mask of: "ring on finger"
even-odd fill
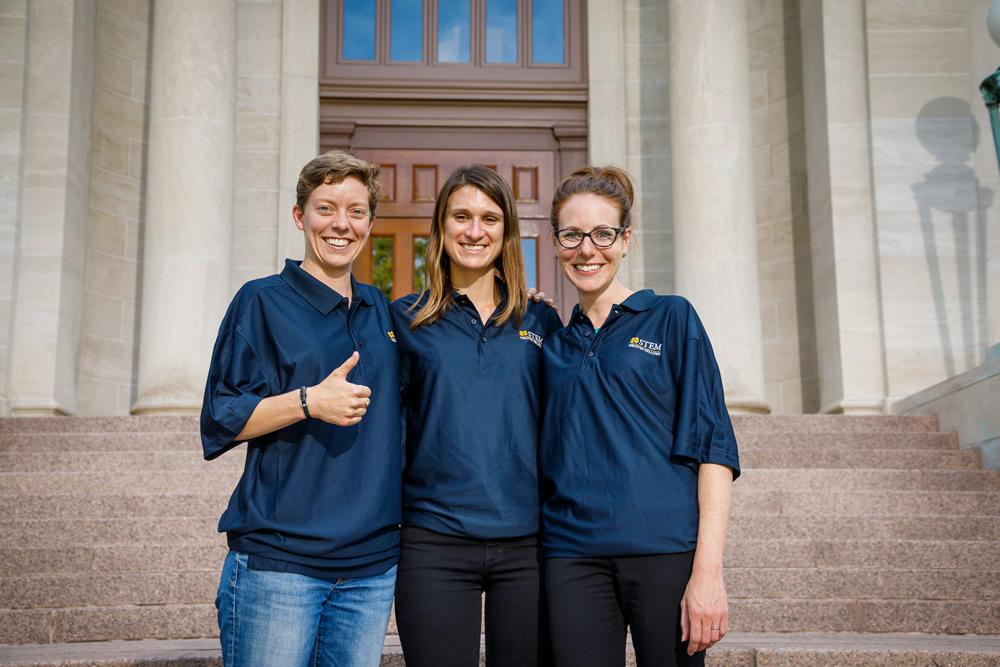
[[[370,404],[370,400],[369,398],[365,398],[365,407],[367,408]]]

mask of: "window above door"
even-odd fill
[[[323,0],[324,30],[321,81],[321,92],[351,96],[368,96],[378,89],[391,85],[394,96],[453,95],[473,100],[509,95],[572,100],[587,94],[582,0]]]

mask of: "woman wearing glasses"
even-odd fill
[[[580,298],[565,329],[549,336],[544,345],[545,405],[539,464],[543,483],[542,519],[546,585],[555,664],[609,666],[625,665],[626,626],[630,627],[638,665],[698,665],[704,663],[704,650],[725,636],[728,608],[721,568],[733,480],[739,473],[737,446],[725,404],[719,371],[706,333],[691,304],[681,297],[655,295],[651,290],[632,291],[616,275],[630,245],[633,189],[627,174],[621,169],[584,167],[575,171],[557,187],[551,213],[557,261]]]
[[[425,291],[397,300],[392,307],[404,395],[406,462],[403,478],[403,521],[395,614],[406,664],[410,667],[466,667],[479,664],[481,598],[485,592],[485,624],[487,665],[527,667],[549,663],[544,617],[538,546],[538,510],[537,448],[541,398],[540,376],[542,339],[562,326],[554,309],[527,300],[517,212],[509,185],[486,166],[456,168],[443,185],[435,206],[427,254]]]

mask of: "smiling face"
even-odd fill
[[[475,279],[492,270],[503,246],[504,230],[504,217],[501,207],[480,189],[470,185],[466,185],[457,189],[449,196],[444,218],[442,238],[445,252],[450,260],[452,280],[458,282]]]
[[[628,227],[609,248],[596,247],[589,237],[585,237],[580,245],[573,249],[564,248],[553,238],[554,246],[559,264],[564,273],[581,295],[600,295],[616,282],[617,272],[624,254],[628,248],[631,231]],[[590,193],[574,194],[564,202],[558,214],[558,230],[573,229],[586,233],[599,228],[617,228],[620,224],[621,213],[615,203],[609,199]]]
[[[292,211],[298,228],[304,231],[305,241],[305,256],[301,267],[318,278],[322,276],[335,279],[349,276],[353,262],[363,249],[372,225],[368,190],[359,179],[350,176],[339,182],[321,184],[311,193],[303,209],[296,206]]]

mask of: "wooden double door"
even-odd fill
[[[556,157],[554,151],[488,150],[354,149],[354,153],[363,159],[381,165],[384,194],[377,208],[375,221],[369,243],[354,265],[355,274],[360,281],[375,284],[392,300],[423,288],[423,266],[436,196],[441,186],[453,169],[462,165],[479,164],[490,167],[511,184],[519,216],[521,241],[529,286],[537,287],[551,295],[555,293],[556,271],[552,253],[552,238],[548,217],[556,176]]]

